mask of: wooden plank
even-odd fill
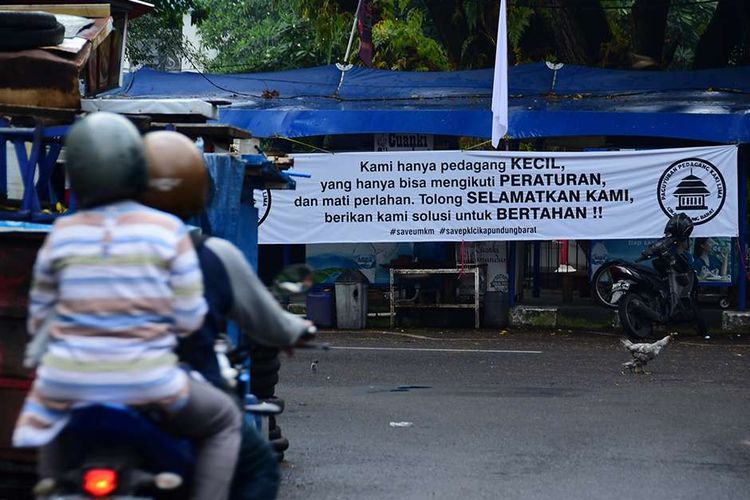
[[[284,170],[288,169],[294,166],[294,159],[290,157],[284,156],[267,156],[268,160],[272,163],[278,168]]]
[[[1,5],[0,10],[7,11],[42,11],[55,14],[63,14],[94,18],[97,17],[108,17],[110,14],[110,4],[104,4],[88,3],[90,4],[35,4],[13,5]]]
[[[16,117],[30,117],[43,118],[62,121],[63,122],[72,122],[77,114],[77,110],[73,110],[64,108],[42,107],[33,106],[11,105],[0,103],[0,115]]]
[[[155,128],[166,128],[170,125],[174,127],[174,130],[188,136],[199,136],[215,138],[216,137],[232,139],[247,139],[252,138],[252,134],[245,130],[232,125],[196,123],[167,123],[155,122],[151,124]]]

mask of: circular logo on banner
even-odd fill
[[[664,213],[670,217],[678,213],[686,213],[696,225],[704,224],[714,218],[720,211],[724,204],[726,196],[726,188],[725,181],[720,171],[708,161],[696,158],[688,158],[676,162],[664,171],[659,181],[657,191],[657,198]]]
[[[272,200],[271,191],[270,189],[260,190],[257,189],[253,191],[254,205],[258,210],[258,226],[260,226],[267,218],[271,208]]]

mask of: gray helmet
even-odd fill
[[[86,208],[120,200],[137,198],[147,187],[148,173],[145,158],[143,141],[137,128],[128,120],[120,115],[106,112],[99,112],[87,116],[73,125],[65,140],[65,148],[66,168],[72,188],[81,207]]]

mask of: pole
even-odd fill
[[[747,181],[748,183],[747,171],[750,166],[750,158],[748,154],[747,146],[740,146],[737,168],[738,168],[738,200],[739,204],[738,211],[739,222],[738,235],[739,251],[743,253],[740,259],[740,267],[738,275],[738,310],[742,311],[746,311],[748,307],[747,294],[748,277],[747,272],[747,267],[742,265],[745,261],[746,250],[748,242],[748,217],[747,206],[748,200]]]
[[[509,307],[514,307],[516,300],[516,241],[508,241],[508,291]]]
[[[541,275],[540,277],[541,271],[540,261],[541,259],[541,243],[538,241],[534,241],[533,246],[533,287],[532,296],[536,298],[540,297]]]
[[[351,67],[348,62],[349,58],[354,35],[356,30],[359,12],[361,7],[362,0],[359,0],[357,6],[354,17],[346,51],[344,59],[343,64],[337,65],[341,72],[340,79],[336,90],[334,95],[338,96],[340,89],[343,84],[345,74]]]
[[[348,64],[348,61],[350,53],[354,35],[356,30],[358,18],[361,6],[362,0],[359,0],[357,6],[354,17],[346,51],[345,53],[344,64]]]

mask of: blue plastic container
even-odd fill
[[[335,308],[335,295],[333,286],[307,292],[306,298],[307,318],[313,322],[317,327],[324,328],[331,328],[335,326],[336,315]]]

